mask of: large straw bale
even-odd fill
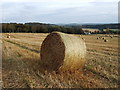
[[[62,71],[70,70],[74,70],[79,69],[83,67],[85,63],[86,47],[85,43],[80,37],[73,35],[66,34],[59,32],[53,32],[49,34],[45,39],[42,44],[41,49],[40,56],[41,54],[41,62],[43,63],[43,67],[47,70],[49,71],[58,70],[64,70]]]

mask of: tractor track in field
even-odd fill
[[[105,56],[120,56],[118,53],[119,52],[114,52],[116,53],[112,52],[109,52],[104,50],[103,52],[103,50],[99,50],[87,49],[87,51],[93,53]]]
[[[118,83],[118,79],[111,77],[109,77],[105,74],[98,71],[96,71],[86,66],[85,69],[86,67],[87,71],[91,72],[95,75],[100,76],[102,78],[103,78],[111,83],[116,83],[114,84]]]
[[[33,49],[30,48],[24,45],[19,44],[19,43],[11,41],[12,40],[3,39],[8,42],[16,45],[24,49],[26,49],[36,53],[40,53],[40,51]]]

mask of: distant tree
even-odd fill
[[[9,24],[8,26],[9,32],[15,32],[16,29],[15,24]]]
[[[36,33],[37,27],[34,25],[31,26],[31,31],[32,33]]]
[[[48,33],[48,31],[47,27],[46,27],[43,25],[41,25],[40,30],[44,33]]]

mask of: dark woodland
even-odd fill
[[[86,25],[73,25],[75,24],[67,25],[58,25],[52,24],[36,23],[24,23],[26,24],[20,23],[2,23],[2,32],[5,33],[49,33],[53,31],[58,31],[71,34],[85,34],[85,31],[82,30],[82,28],[86,28],[99,29],[99,31],[95,32],[89,32],[92,34],[120,34],[120,30],[115,31],[111,30],[108,29],[120,29],[119,26],[119,24],[100,24],[88,25],[90,24]],[[107,31],[102,31],[105,29],[107,29]]]

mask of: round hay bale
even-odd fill
[[[113,38],[111,35],[110,38]]]
[[[61,71],[71,70],[69,71],[79,69],[83,67],[85,63],[86,47],[85,42],[79,37],[74,35],[70,35],[59,32],[53,32],[49,34],[45,39],[42,44],[41,49],[40,56],[41,54],[41,61],[44,69],[48,70],[49,71],[63,70]]]
[[[10,38],[10,35],[7,35],[7,38]]]
[[[106,38],[103,37],[102,39],[104,40]]]
[[[108,42],[109,41],[105,39],[104,42]]]
[[[85,40],[83,37],[82,40]]]

